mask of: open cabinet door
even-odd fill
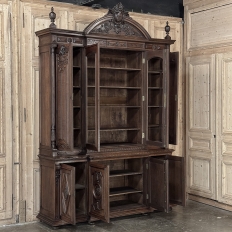
[[[99,46],[98,44],[94,44],[85,48],[86,56],[86,74],[87,74],[85,82],[86,82],[87,111],[86,120],[87,121],[86,126],[87,135],[86,133],[87,140],[86,138],[87,143],[86,146],[89,149],[93,150],[100,151],[100,89],[100,85],[99,74],[100,76],[99,63],[100,57]]]
[[[60,209],[61,213],[61,219],[66,222],[72,224],[76,224],[76,213],[75,194],[75,167],[69,166],[71,165],[61,164],[61,175],[60,196],[61,200],[60,205],[61,205]]]
[[[178,90],[178,76],[179,52],[172,52],[169,54],[169,58],[170,64],[169,62],[170,67],[169,90],[169,135],[169,144],[173,144],[176,145],[177,143],[177,136],[178,116],[178,94],[177,96]]]
[[[168,57],[167,52],[161,51],[145,51],[146,63],[146,71],[147,75],[145,87],[145,92],[147,92],[147,96],[145,96],[146,101],[145,102],[147,123],[146,126],[146,143],[149,144],[161,147],[168,147],[168,124],[167,120],[168,104],[168,79],[169,69],[168,71],[169,64],[167,61]]]
[[[185,172],[184,157],[170,156],[168,156],[169,164],[169,199],[170,203],[185,206],[186,202],[185,193]]]
[[[149,190],[149,206],[161,211],[169,212],[169,198],[168,173],[168,160],[162,157],[160,158],[150,157],[149,162],[149,172],[148,176],[149,176],[148,180],[149,180],[148,186]]]
[[[109,223],[110,221],[109,208],[109,166],[95,163],[90,163],[89,166],[89,214],[90,216],[104,221]]]

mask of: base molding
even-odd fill
[[[188,199],[191,200],[199,202],[205,204],[216,207],[222,209],[230,211],[232,211],[232,206],[230,205],[226,205],[228,204],[221,203],[217,201],[210,199],[199,196],[194,195],[190,194],[188,194]]]

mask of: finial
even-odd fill
[[[56,28],[56,26],[54,22],[55,22],[56,15],[54,11],[54,9],[55,8],[51,7],[51,12],[49,13],[49,17],[51,21],[51,23],[49,27],[52,28]]]
[[[170,29],[170,27],[167,20],[166,24],[165,29],[166,34],[165,39],[171,39],[171,37],[169,35]]]

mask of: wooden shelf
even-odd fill
[[[85,186],[80,184],[75,184],[75,189],[77,190],[81,190],[85,189]]]
[[[80,109],[80,106],[73,106],[74,109]]]
[[[112,188],[111,187],[109,196],[115,196],[128,194],[139,193],[143,192],[141,190],[137,190],[131,187],[119,187],[117,188]]]
[[[111,171],[110,172],[110,177],[126,176],[135,175],[142,175],[142,172],[137,172],[129,170],[113,170]]]
[[[162,108],[162,106],[148,106],[148,108]]]
[[[73,68],[78,69],[80,69],[80,66],[75,66],[74,64]]]
[[[141,129],[139,128],[101,128],[100,131],[110,131],[108,132],[113,131],[136,131]],[[87,130],[89,131],[95,131],[95,129],[94,128],[90,128],[90,129]]]
[[[123,71],[141,71],[141,69],[135,68],[124,68],[110,67],[100,67],[100,69],[110,70]],[[95,69],[95,67],[89,66],[88,69]]]
[[[157,124],[151,124],[147,126],[149,127],[147,128],[154,128],[161,127],[161,125]]]
[[[164,88],[160,87],[148,87],[149,90],[162,90]]]
[[[148,71],[149,74],[162,74],[164,72],[162,70],[159,70],[155,71]]]
[[[100,88],[105,89],[128,89],[137,90],[141,90],[141,87],[133,87],[119,86],[100,86]]]
[[[80,86],[73,86],[74,89],[80,89]]]

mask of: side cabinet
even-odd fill
[[[154,208],[158,210],[167,212],[171,209],[170,205],[173,204],[185,205],[185,184],[184,177],[185,179],[184,159],[183,157],[179,157],[167,155],[166,156],[150,157],[148,160],[148,187],[149,205]]]

